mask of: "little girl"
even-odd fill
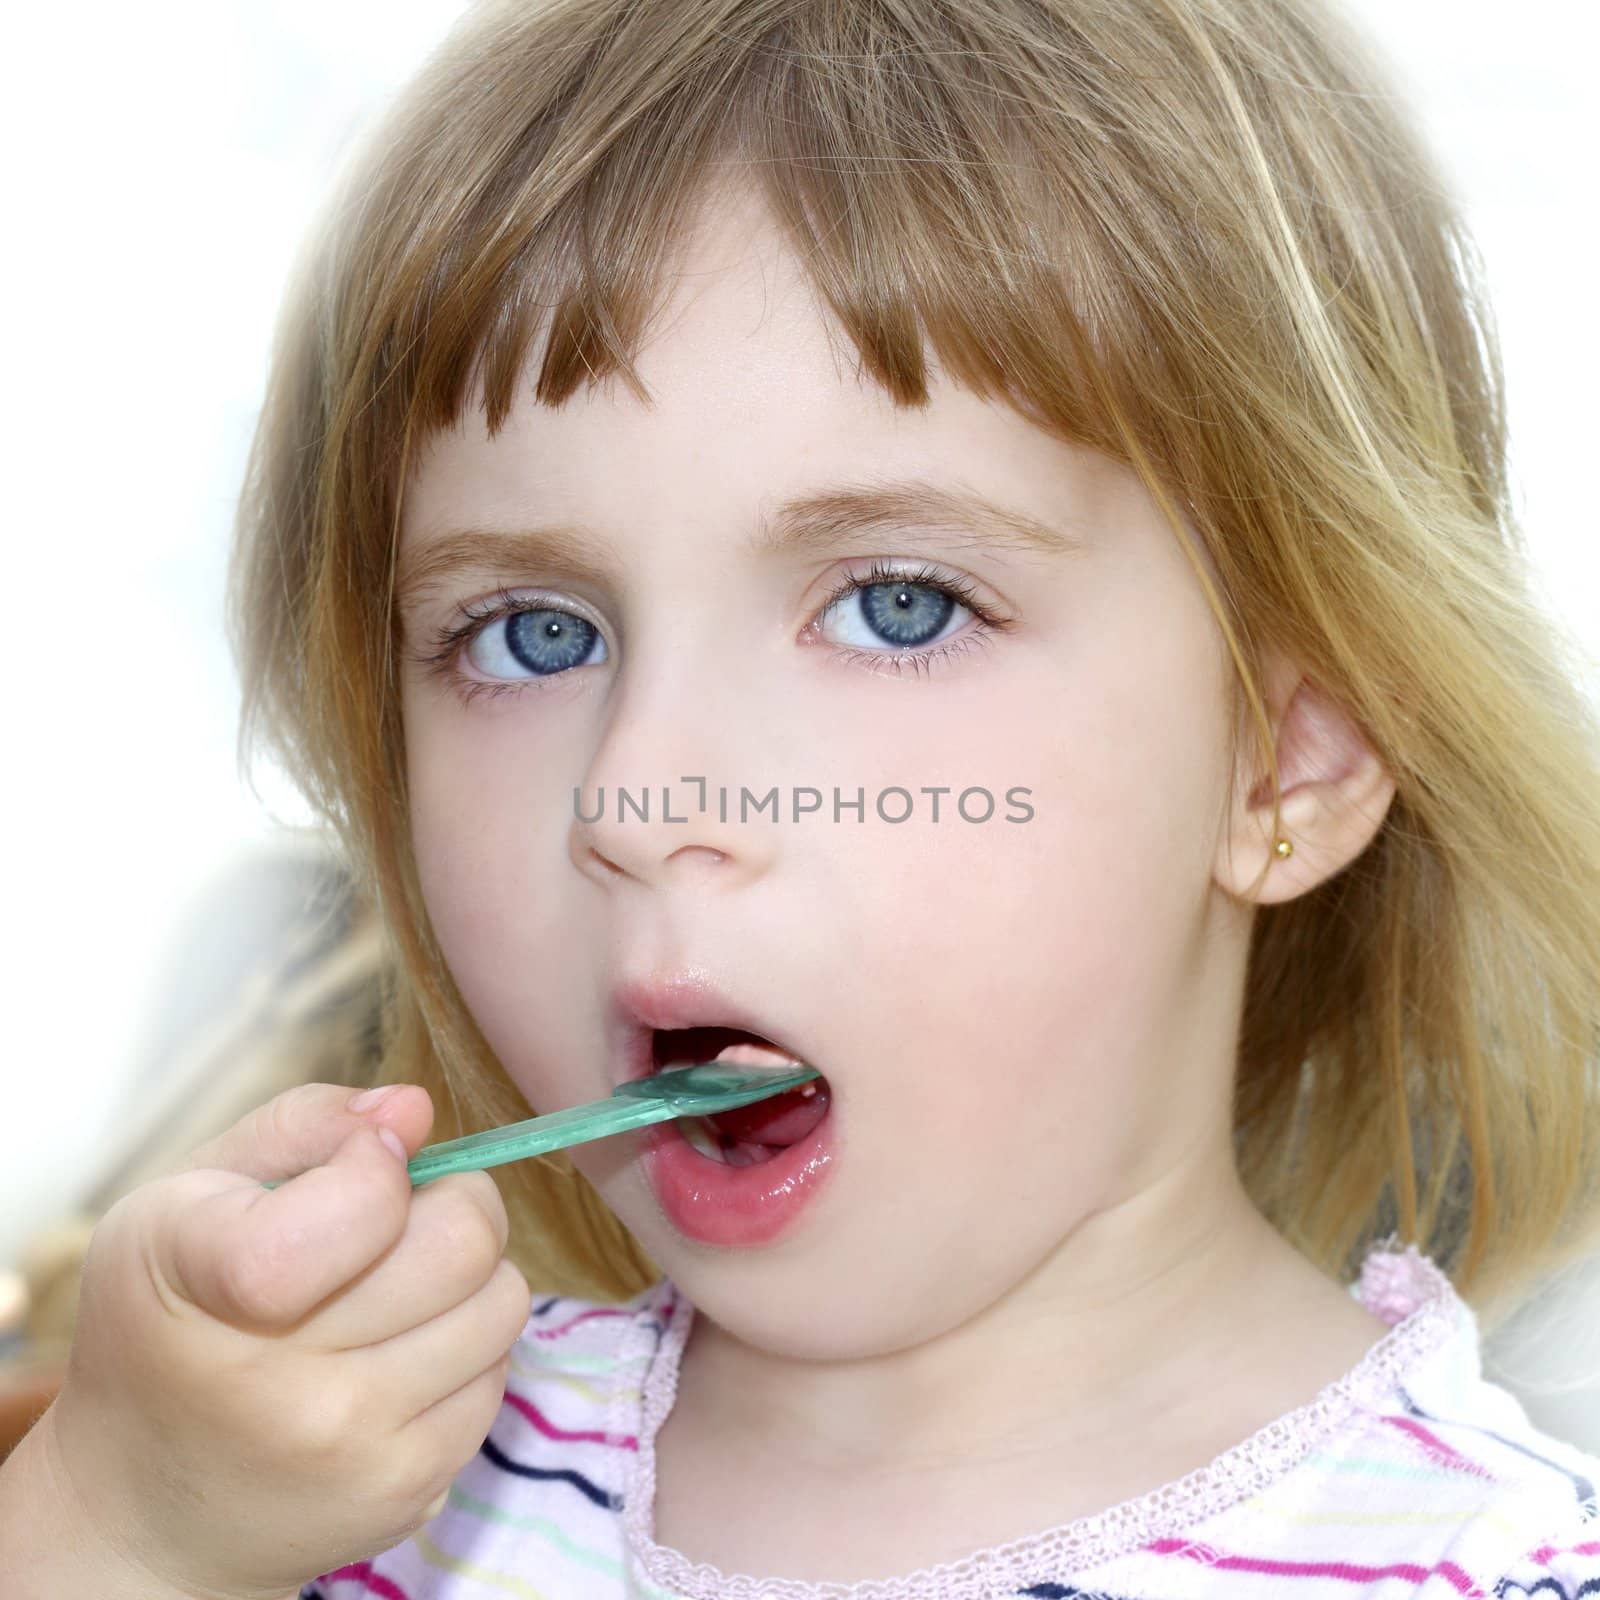
[[[291,1091],[111,1211],[97,1230],[63,1392],[0,1474],[0,1545],[23,1593],[235,1600],[958,1597],[1576,1596],[1600,1588],[1599,1460],[1544,1434],[1481,1372],[1479,1338],[1556,1270],[1600,1249],[1600,732],[1562,636],[1534,604],[1507,493],[1499,370],[1467,239],[1435,171],[1358,42],[1313,0],[497,0],[474,7],[353,162],[290,295],[240,521],[232,609],[252,730],[273,735],[379,904],[392,946],[384,1101],[348,1106],[332,1084]],[[594,1098],[663,1066],[719,1058],[810,1062],[815,1090],[410,1189],[395,1154]]]

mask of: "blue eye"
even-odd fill
[[[515,678],[519,668],[538,676],[549,676],[605,658],[604,643],[597,629],[585,619],[569,611],[547,607],[513,611],[486,627],[469,643],[466,653],[475,666],[493,678]]]
[[[828,637],[824,623],[836,617],[843,626],[837,642],[856,648],[889,647],[897,651],[923,648],[946,636],[952,619],[959,625],[961,613],[972,614],[947,586],[897,577],[888,581],[864,583],[852,580],[845,590],[829,602],[818,627]]]
[[[461,621],[440,630],[434,638],[434,651],[420,653],[417,659],[468,700],[518,691],[532,681],[554,679],[575,667],[603,662],[608,658],[604,640],[596,626],[575,612],[557,606],[529,601],[503,589],[484,601],[464,608]],[[475,677],[458,669],[457,657],[466,657],[483,677]]]

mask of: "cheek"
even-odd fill
[[[841,834],[851,858],[845,878],[860,886],[851,908],[861,978],[871,978],[860,1024],[887,1051],[902,1038],[950,1085],[953,1123],[1004,1114],[1020,1137],[1060,1138],[1060,1123],[1028,1119],[1031,1105],[1107,1126],[1116,1123],[1139,1096],[1138,1065],[1167,1059],[1162,1025],[1179,1001],[1205,908],[1220,771],[1221,704],[1209,698],[1211,660],[1171,635],[1133,657],[1113,650],[1101,660],[1139,660],[1141,671],[1065,672],[1057,662],[999,696],[989,691],[963,716],[953,694],[924,709],[908,700],[894,737],[898,749],[918,752],[913,769],[887,781],[989,788],[997,805],[991,820],[971,824],[955,810],[955,792],[942,798],[939,819]],[[1024,802],[1033,809],[1028,821],[1006,821]],[[1015,784],[1032,792],[1008,804],[1006,791]]]
[[[505,855],[509,843],[497,812],[505,810],[505,794],[482,749],[452,735],[442,720],[415,718],[408,729],[407,770],[410,827],[420,885],[434,930],[459,980],[501,942],[506,902],[516,875]]]
[[[464,910],[467,901],[489,917],[502,902],[525,895],[536,867],[561,850],[570,818],[573,760],[569,758],[572,737],[560,707],[540,706],[531,690],[463,710],[430,688],[410,690],[405,697],[408,808],[419,872],[431,911]]]
[[[497,1056],[530,1098],[543,1070],[531,1057],[541,1050],[557,1063],[578,1058],[574,1041],[560,1037],[569,1024],[568,1009],[551,1006],[550,997],[570,992],[574,974],[562,965],[575,959],[570,903],[563,908],[551,887],[563,855],[570,808],[570,784],[563,780],[559,792],[549,764],[536,762],[525,718],[519,722],[512,708],[505,716],[430,717],[425,710],[411,714],[407,729],[407,775],[410,829],[420,887],[432,929],[457,988]]]

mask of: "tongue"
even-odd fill
[[[750,1105],[714,1114],[707,1119],[723,1134],[739,1142],[783,1148],[805,1139],[825,1117],[831,1099],[826,1081],[820,1078]],[[716,1060],[736,1064],[779,1067],[795,1060],[770,1046],[740,1043],[723,1048]]]
[[[820,1079],[753,1104],[711,1115],[708,1119],[720,1132],[737,1141],[783,1148],[805,1139],[825,1117],[829,1104],[829,1090]],[[806,1089],[815,1089],[815,1094],[805,1095]]]

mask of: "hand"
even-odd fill
[[[407,1085],[364,1114],[348,1110],[349,1089],[314,1083],[281,1094],[195,1153],[186,1167],[128,1193],[102,1217],[89,1244],[64,1386],[37,1428],[52,1430],[51,1452],[100,1538],[154,1585],[212,1600],[277,1600],[313,1576],[393,1547],[440,1509],[451,1482],[479,1448],[501,1404],[510,1351],[530,1315],[530,1288],[505,1254],[509,1220],[494,1182],[484,1171],[447,1175],[412,1190],[403,1163],[424,1143],[433,1118],[427,1091]],[[379,1123],[400,1138],[403,1159],[383,1144]],[[270,1191],[262,1179],[289,1179]]]

